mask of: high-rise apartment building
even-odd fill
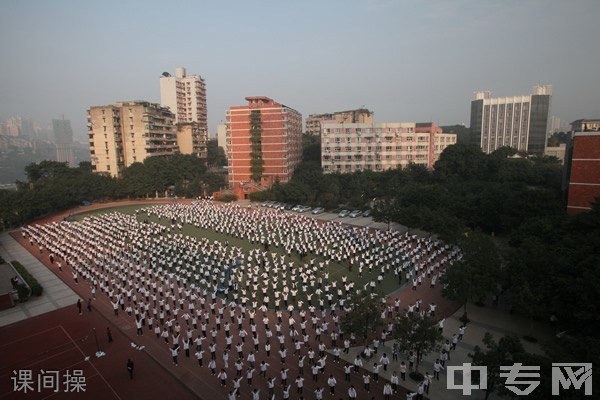
[[[475,98],[471,104],[471,142],[481,147],[484,152],[490,153],[501,147],[507,146],[533,154],[542,154],[545,148],[548,120],[552,91],[551,84],[542,86],[535,86],[532,95],[492,98],[489,91],[475,92]]]
[[[368,124],[374,122],[373,117],[374,112],[362,108],[360,109],[352,110],[321,114],[312,114],[307,117],[306,122],[306,134],[319,135],[321,132],[321,121],[335,121],[341,123],[363,123]]]
[[[432,168],[435,162],[446,147],[456,143],[456,135],[443,133],[441,128],[432,123],[416,123],[412,122],[388,123],[339,123],[335,121],[323,121],[321,135],[321,164],[324,172],[351,172],[363,170],[381,171],[385,170],[405,167],[412,163],[423,165]]]
[[[205,81],[200,75],[186,75],[186,69],[182,67],[178,67],[174,77],[165,72],[160,78],[160,83],[161,105],[170,109],[176,116],[176,122],[183,122],[184,123],[193,122],[197,123],[208,132],[207,121],[207,109]]]
[[[169,156],[179,151],[177,140],[177,134],[175,124],[175,116],[169,109],[156,104],[143,101],[128,101],[105,106],[92,106],[88,111],[88,132],[92,165],[93,171],[107,173],[113,176],[119,176],[123,169],[136,162],[143,162],[145,158],[157,156]]]
[[[63,119],[59,120],[53,119],[53,124],[54,142],[56,146],[56,160],[59,162],[67,162],[72,167],[76,165],[72,148],[73,140],[73,133],[70,122],[71,121]]]
[[[277,180],[282,183],[289,181],[296,167],[301,162],[302,148],[302,117],[299,112],[264,96],[246,97],[249,105],[243,106],[233,106],[227,111],[226,124],[226,141],[229,181],[231,187],[241,184],[253,182],[263,187],[269,187]]]

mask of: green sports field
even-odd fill
[[[246,253],[252,249],[263,249],[262,245],[258,244],[253,244],[246,240],[204,229],[199,228],[188,224],[184,224],[181,231],[182,234],[197,238],[206,238],[211,241],[215,241],[223,242],[228,241],[231,246],[235,246],[240,248]],[[355,281],[355,288],[361,287],[372,280],[376,280],[378,271],[374,269],[370,274],[366,268],[363,272],[362,277],[358,275],[357,268],[349,272],[347,265],[343,265],[332,261],[329,265],[330,280],[339,280],[344,275],[348,276],[348,281]],[[129,205],[95,210],[88,212],[75,215],[76,220],[81,220],[89,215],[95,215],[103,213],[119,212],[126,214],[135,214],[136,210],[152,206],[157,204],[142,204],[138,205]],[[386,295],[398,290],[400,286],[392,273],[387,273],[383,281],[377,288],[378,292]],[[295,254],[289,257],[278,248],[271,246],[268,252],[274,252],[286,256],[286,260],[294,261],[297,266],[302,263],[299,255]],[[155,216],[149,217],[144,213],[139,213],[137,217],[140,220],[148,219],[153,222],[162,224],[166,226],[170,226],[170,221],[162,220]],[[317,263],[324,260],[322,257],[309,254],[305,257],[304,262],[309,262],[307,261],[314,257]]]

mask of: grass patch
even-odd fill
[[[182,224],[181,234],[197,238],[206,238],[210,241],[217,241],[223,243],[227,240],[231,246],[235,246],[240,248],[246,253],[253,249],[264,250],[261,243],[253,244],[247,240],[209,230],[204,229],[188,224]],[[331,280],[340,279],[344,275],[348,276],[348,281],[355,282],[356,287],[360,287],[373,280],[377,280],[379,270],[375,268],[370,274],[367,268],[364,268],[362,277],[357,273],[358,268],[354,267],[352,271],[348,271],[347,264],[343,264],[332,261],[331,260],[328,267]],[[294,261],[295,265],[299,265],[305,262],[308,263],[311,258],[314,258],[316,264],[325,260],[323,257],[309,253],[303,261],[297,253],[293,253],[290,257],[281,249],[272,245],[268,252],[286,256],[286,262]],[[387,295],[400,288],[397,281],[393,273],[389,272],[385,276],[382,282],[377,287],[378,291]],[[158,223],[167,226],[171,227],[171,221],[167,219],[160,220],[157,216],[152,216],[148,217],[146,213],[140,213],[137,218],[140,221],[147,219],[152,222]]]
[[[254,249],[265,250],[261,243],[252,243],[247,240],[201,228],[188,224],[183,224],[181,231],[175,229],[174,233],[178,233],[198,239],[205,238],[211,242],[216,241],[221,243],[228,242],[230,246],[240,247],[245,254]],[[348,271],[348,265],[330,261],[328,269],[329,269],[330,280],[340,280],[343,275],[347,276],[349,282],[355,282],[355,288],[361,287],[372,280],[377,280],[379,270],[375,268],[369,273],[367,267],[363,271],[362,278],[358,273],[358,268],[354,267],[352,271]],[[76,220],[81,220],[87,216],[116,212],[133,215],[137,210],[161,204],[142,204],[112,207],[103,209],[99,209],[75,215]],[[296,266],[305,263],[309,263],[310,259],[314,258],[316,264],[325,260],[324,258],[310,253],[302,260],[297,252],[289,255],[283,250],[272,245],[267,252],[285,256],[286,262],[293,261]],[[377,287],[377,291],[387,295],[401,288],[393,272],[388,272],[381,283]],[[148,220],[171,228],[171,220],[165,218],[161,220],[156,216],[149,216],[145,213],[139,213],[137,217],[138,221]],[[298,299],[303,298],[301,289],[298,293]],[[283,288],[284,281],[281,280],[279,290]],[[244,285],[245,281],[241,281],[240,286]],[[261,302],[263,297],[259,295],[259,299]]]
[[[85,217],[95,215],[114,212],[119,212],[125,214],[134,214],[136,210],[144,207],[148,207],[160,204],[161,203],[146,203],[142,204],[134,204],[130,205],[118,206],[96,209],[72,215],[78,221],[82,221]]]

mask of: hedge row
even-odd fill
[[[25,281],[30,288],[32,296],[40,296],[43,292],[43,288],[35,278],[26,270],[24,266],[17,261],[12,261],[11,263]]]
[[[217,201],[229,203],[227,202],[233,202],[238,200],[238,197],[234,194],[225,194],[216,198]]]

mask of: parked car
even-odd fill
[[[352,218],[356,218],[362,215],[362,211],[360,210],[354,210],[348,215]]]
[[[301,205],[298,205],[294,206],[291,210],[291,211],[298,212],[301,206],[302,208],[302,205]]]
[[[311,210],[311,207],[307,206],[301,206],[298,211],[299,213],[303,213]]]
[[[362,213],[363,218],[364,217],[369,217],[371,215],[372,211],[371,209],[368,209],[366,210]]]
[[[286,203],[284,209],[287,210],[292,210],[295,205],[292,203]]]
[[[326,212],[324,211],[326,210],[322,207],[318,207],[314,209],[313,208],[312,214],[316,215],[319,214]]]
[[[338,214],[338,217],[341,218],[347,217],[350,213],[350,212],[351,211],[343,209],[345,210],[341,210]]]

